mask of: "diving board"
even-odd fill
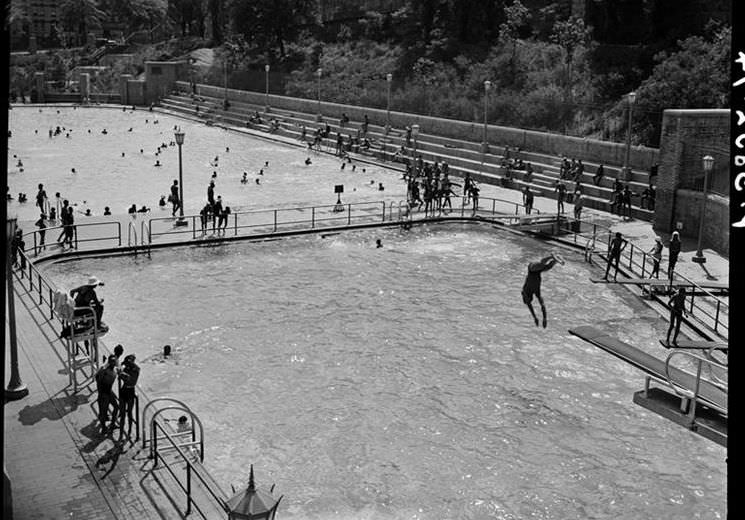
[[[665,362],[639,349],[621,341],[591,326],[581,326],[569,330],[570,333],[600,348],[639,369],[659,381],[668,383],[668,379],[665,368]],[[726,413],[728,402],[728,395],[726,391],[708,381],[701,379],[699,383],[698,399],[704,404]],[[695,376],[674,367],[669,367],[670,382],[680,387],[691,391],[695,388],[696,382]]]
[[[728,343],[724,342],[706,341],[692,341],[686,340],[678,341],[676,346],[665,341],[660,340],[660,344],[664,347],[669,349],[672,348],[688,349],[693,350],[717,350],[725,352],[728,351]]]

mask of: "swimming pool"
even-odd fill
[[[277,482],[277,492],[285,494],[280,515],[289,519],[596,518],[725,518],[725,449],[631,403],[632,393],[644,386],[641,373],[568,334],[568,327],[591,323],[622,339],[659,355],[657,341],[666,330],[666,322],[623,289],[587,283],[591,268],[574,257],[542,276],[549,317],[548,329],[536,328],[519,295],[527,264],[547,253],[541,243],[484,228],[450,225],[415,228],[410,232],[379,230],[283,240],[157,251],[150,260],[142,257],[99,259],[46,266],[48,275],[69,288],[91,273],[107,281],[99,294],[106,298],[109,346],[120,342],[143,361],[141,383],[151,397],[172,396],[186,401],[205,423],[207,466],[225,489],[246,483],[248,463],[254,463],[260,483]],[[174,346],[175,360],[159,364],[154,357],[166,343]],[[375,249],[375,238],[382,238],[383,249]]]
[[[159,156],[154,155],[158,146],[174,141],[173,127],[178,124],[185,133],[185,142],[182,148],[185,209],[186,214],[197,214],[206,202],[206,193],[213,171],[218,171],[214,196],[221,195],[234,212],[265,208],[303,206],[336,203],[334,184],[344,184],[342,202],[347,203],[376,200],[403,200],[406,193],[400,172],[364,163],[355,163],[355,172],[348,164],[343,171],[339,159],[298,148],[147,110],[124,111],[112,108],[34,107],[20,106],[9,111],[9,128],[13,133],[8,149],[9,183],[14,200],[19,192],[26,192],[28,203],[9,202],[9,211],[23,222],[38,220],[38,211],[34,206],[38,183],[43,183],[50,201],[54,204],[56,191],[78,205],[78,223],[84,223],[83,208],[89,206],[94,216],[101,216],[106,205],[114,215],[124,215],[132,204],[153,208],[153,216],[164,216],[157,206],[160,195],[167,195],[173,180],[178,178],[178,150],[176,146],[167,146]],[[58,126],[66,128],[62,135],[50,138],[47,131]],[[248,172],[248,184],[240,183],[243,171]],[[23,164],[23,173],[17,165],[19,157]],[[304,164],[307,157],[311,157],[312,165]],[[211,166],[216,155],[218,166]],[[157,159],[163,166],[154,167]],[[257,175],[264,168],[264,176]],[[380,182],[385,190],[378,190]]]

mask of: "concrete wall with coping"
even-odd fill
[[[723,255],[729,255],[729,198],[714,194],[707,194],[702,243],[704,248],[710,248]],[[682,223],[681,234],[696,239],[698,238],[699,222],[704,192],[685,189],[678,189],[676,196],[676,223]]]
[[[144,103],[147,104],[153,103],[168,94],[177,80],[184,79],[188,69],[188,65],[187,61],[175,61],[167,62],[145,61],[145,78]]]
[[[710,194],[707,200],[703,243],[723,254],[729,254],[729,151],[730,111],[726,109],[692,110],[665,110],[663,115],[654,227],[657,232],[668,234],[676,229],[678,223],[682,223],[681,235],[696,239],[698,234],[704,175],[702,157],[710,154],[715,160],[708,186]]]
[[[562,135],[493,125],[488,125],[487,138],[489,143],[500,146],[506,145],[545,154],[574,156],[589,162],[622,165],[625,157],[625,144]],[[479,142],[483,139],[483,124],[390,111],[391,125],[396,128],[403,128],[407,125],[418,124],[421,132],[457,139]],[[386,110],[338,104],[321,101],[320,107],[324,117],[339,118],[345,112],[352,120],[361,121],[367,115],[371,123],[383,126],[386,124]],[[268,95],[269,105],[286,110],[310,113],[318,112],[318,101],[284,96]],[[630,161],[634,169],[647,171],[658,162],[659,150],[652,148],[633,146],[631,150]],[[252,104],[265,105],[267,97],[263,93],[228,89],[228,99]],[[217,86],[197,85],[197,92],[204,95],[223,98],[225,89]],[[190,91],[188,82],[177,82],[178,86],[183,90]]]

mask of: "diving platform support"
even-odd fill
[[[645,387],[633,395],[633,402],[723,446],[727,447],[728,402],[727,363],[713,358],[713,349],[705,350],[703,354],[682,349],[673,349],[664,361],[606,334],[591,326],[581,326],[569,330],[570,333],[600,348],[639,369],[645,373]],[[671,360],[684,356],[696,369],[695,375],[672,365]],[[661,385],[657,387],[650,386],[653,381]],[[703,369],[705,365],[708,369],[706,376]]]

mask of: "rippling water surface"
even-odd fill
[[[548,329],[536,328],[519,294],[528,264],[547,253],[540,243],[490,230],[450,226],[424,228],[410,232],[378,231],[155,252],[152,257],[101,259],[49,266],[50,275],[62,285],[76,285],[90,271],[105,280],[107,344],[122,343],[144,363],[141,381],[150,397],[168,395],[185,400],[205,422],[207,465],[225,489],[246,484],[249,463],[254,463],[259,483],[275,483],[284,497],[280,516],[289,519],[414,519],[725,518],[725,450],[632,403],[632,394],[643,387],[642,373],[568,334],[568,327],[589,323],[660,356],[657,340],[666,331],[666,323],[623,289],[588,283],[590,272],[579,256],[543,275],[543,291],[549,314]],[[174,361],[159,363],[153,359],[165,343],[175,346]],[[383,249],[373,247],[378,236],[383,239]]]

